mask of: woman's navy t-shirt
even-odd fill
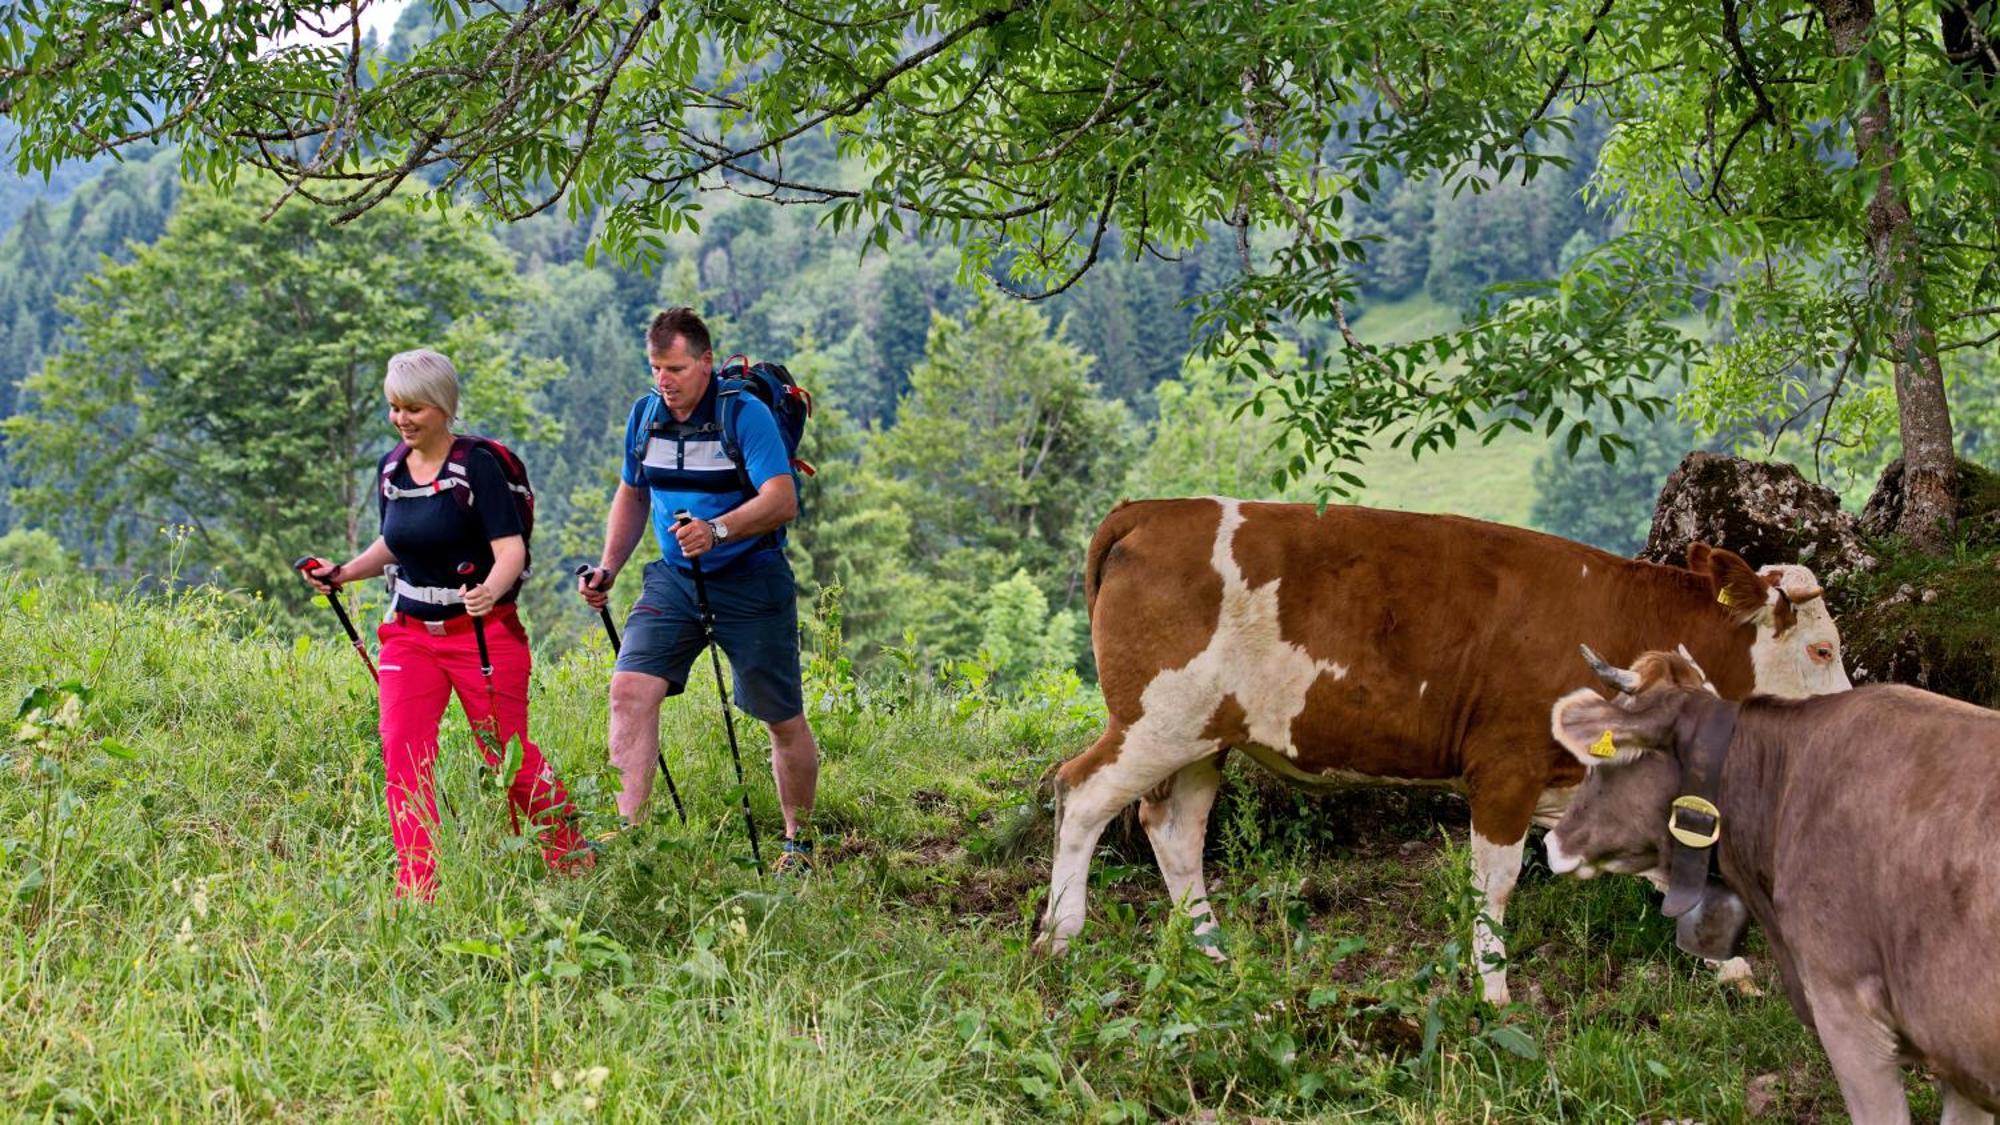
[[[395,609],[418,619],[441,620],[462,615],[466,610],[455,599],[444,605],[412,596],[401,584],[433,591],[456,590],[485,580],[493,568],[492,540],[523,535],[523,527],[506,479],[495,457],[484,449],[473,448],[465,462],[473,502],[468,506],[457,487],[410,498],[381,498],[381,534],[398,567]],[[389,470],[387,453],[378,464],[378,476],[400,490],[419,487],[409,472],[406,458]],[[520,585],[519,580],[498,602],[504,604],[514,602]],[[474,564],[470,574],[457,573],[465,561]],[[440,468],[440,477],[451,474],[449,465]]]

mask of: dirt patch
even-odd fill
[[[938,909],[955,917],[1011,921],[1019,916],[1021,905],[1036,882],[1023,872],[1011,872],[993,869],[980,869],[948,883],[935,883],[913,889],[902,897],[905,902],[919,909]]]

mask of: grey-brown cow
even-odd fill
[[[1669,912],[1679,891],[1689,918],[1738,895],[1765,932],[1794,1010],[1825,1046],[1853,1121],[1874,1125],[1910,1121],[1899,1067],[1925,1065],[1943,1084],[1945,1125],[1990,1124],[2000,1104],[2000,761],[2000,714],[1909,687],[1879,684],[1819,698],[1730,702],[1692,686],[1682,657],[1648,652],[1630,669],[1600,668],[1616,699],[1583,688],[1557,701],[1551,714],[1555,738],[1590,769],[1585,782],[1546,843],[1552,869],[1586,878],[1599,871],[1646,875],[1668,885]],[[1711,853],[1726,888],[1702,887]]]

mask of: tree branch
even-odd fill
[[[1554,79],[1550,84],[1539,106],[1522,124],[1513,141],[1515,148],[1525,144],[1529,133],[1534,126],[1548,110],[1568,80],[1572,67],[1580,58],[1597,34],[1603,19],[1614,5],[1615,0],[1603,0],[1593,17],[1590,26],[1560,67]]]

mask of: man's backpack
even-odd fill
[[[814,410],[813,396],[798,384],[786,367],[779,363],[764,361],[753,363],[741,353],[728,357],[716,372],[719,381],[717,407],[723,434],[724,451],[747,477],[744,457],[736,441],[736,415],[743,393],[753,394],[770,409],[778,425],[796,481],[798,474],[816,475],[815,467],[797,456],[807,422]]]
[[[387,501],[433,495],[440,492],[451,492],[463,510],[469,510],[473,503],[468,464],[473,450],[482,449],[491,454],[502,470],[523,529],[523,542],[527,552],[524,577],[532,563],[531,547],[535,508],[535,498],[525,465],[516,454],[498,440],[481,435],[455,435],[444,465],[430,485],[407,489],[394,485],[390,478],[409,452],[409,444],[399,441],[382,462],[378,508],[386,507]]]

